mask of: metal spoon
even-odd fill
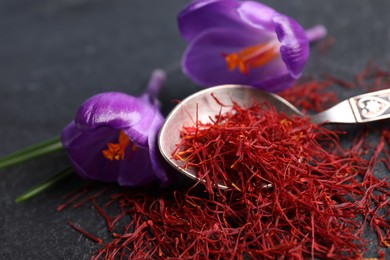
[[[164,158],[177,170],[192,179],[199,180],[194,169],[184,169],[185,162],[173,159],[172,154],[180,140],[180,133],[183,125],[193,125],[196,119],[205,123],[210,121],[209,116],[213,116],[221,112],[227,112],[231,108],[220,106],[211,95],[212,94],[223,104],[230,105],[233,100],[241,106],[249,106],[255,101],[260,104],[266,101],[278,111],[291,115],[304,116],[299,110],[286,100],[275,94],[264,92],[248,86],[240,85],[223,85],[205,89],[194,94],[185,99],[173,109],[167,118],[159,134],[158,142],[160,151]],[[363,123],[383,119],[390,118],[390,89],[386,89],[357,96],[348,99],[323,112],[310,116],[310,120],[314,123]],[[229,188],[224,185],[217,184],[222,189]]]

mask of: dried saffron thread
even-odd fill
[[[194,138],[188,138],[190,137],[186,134],[193,132],[193,130],[192,129],[184,128],[184,133],[183,140],[187,141],[195,139],[195,137],[199,137],[199,129],[198,132],[198,136],[191,136]],[[216,129],[221,129],[221,125],[218,125],[218,128],[214,127],[210,124],[207,124],[199,126],[203,129],[207,129],[207,127],[209,127],[208,132],[209,135],[211,131],[210,129],[215,132]],[[236,108],[236,104],[233,104],[233,109],[235,113],[232,113],[227,116],[229,117],[233,117],[239,115],[241,110],[238,108]],[[214,154],[219,152],[219,150],[216,151],[216,147],[220,150],[220,146],[213,146],[207,153]],[[197,166],[204,171],[204,168],[202,168],[205,164],[204,165],[202,161],[197,162],[199,163],[192,163],[190,167]],[[225,124],[229,126],[230,122],[229,120],[225,118],[221,120],[218,117],[218,121],[223,121],[224,123]],[[366,196],[362,198],[360,202],[355,204],[359,207],[359,205],[363,204],[367,201],[365,201]],[[285,215],[282,208],[279,204],[277,204],[279,208],[278,207],[278,212],[285,216]],[[245,187],[250,187],[250,183],[246,182],[241,188],[241,189],[245,189]],[[196,143],[197,142],[188,144],[188,146],[193,146],[195,147],[200,146]],[[353,226],[358,226],[352,221],[347,220],[345,221],[349,223]],[[216,181],[220,181],[226,178],[215,178],[212,180]],[[240,123],[244,122],[248,122],[246,116],[244,119],[240,120]],[[274,169],[274,173],[275,175],[279,175],[279,173],[275,167]],[[332,159],[334,160],[330,162],[332,163],[330,164],[336,164],[337,166],[337,160]],[[314,257],[314,245],[313,243],[312,250],[312,257]],[[338,160],[343,164],[347,161],[340,159]],[[372,185],[372,176],[367,174],[364,176],[370,176],[371,180],[370,184]],[[211,144],[206,142],[203,146],[208,146]],[[348,207],[352,207],[355,205],[353,204],[349,203]],[[286,218],[286,219],[290,226],[292,226],[291,222]],[[224,162],[228,158],[224,157],[221,161]],[[207,165],[210,164],[210,160],[208,158],[207,161]],[[255,109],[255,114],[260,114],[258,113],[260,112]],[[334,172],[337,168],[338,167],[334,167],[332,172]],[[277,188],[277,184],[276,186],[274,182],[272,185],[276,188]],[[386,186],[387,189],[388,187],[387,183],[382,183]],[[238,151],[240,151],[241,147],[241,145],[239,145]],[[263,131],[259,131],[259,129],[255,129],[258,130],[255,132],[265,132]],[[221,135],[220,131],[215,135]],[[218,173],[218,171],[210,171],[214,173]],[[349,214],[353,217],[355,217],[355,214]],[[267,118],[273,118],[271,117],[270,117],[267,113]],[[242,137],[242,133],[239,133],[239,136]],[[210,137],[211,140],[214,140],[214,137]],[[200,134],[201,138],[203,138],[203,134]],[[221,140],[225,140],[227,139],[221,138],[219,139]],[[193,154],[190,154],[191,157],[194,158]],[[375,187],[371,186],[370,186],[372,190]],[[370,173],[369,169],[368,169],[367,173]],[[318,174],[316,177],[318,182]],[[343,203],[344,204],[346,204],[345,199]],[[311,219],[313,219],[313,215],[311,215]],[[229,151],[229,148],[224,149]],[[231,178],[236,176],[234,176],[230,175]],[[249,108],[253,110],[254,107]],[[281,122],[285,119],[283,119],[279,121]],[[273,156],[276,154],[274,153],[271,155]],[[256,163],[253,161],[251,161],[251,163]],[[360,212],[358,211],[355,213],[357,214]],[[183,157],[183,154],[181,154],[181,157]],[[305,205],[309,207],[311,206],[309,205]],[[318,171],[318,166],[316,170]],[[297,121],[296,119],[293,121]],[[225,185],[227,184],[229,183],[225,183]],[[381,183],[377,184],[380,185]],[[270,124],[265,124],[268,125]],[[227,129],[226,127],[225,130]],[[184,144],[179,144],[182,145]],[[253,146],[252,144],[251,147]],[[353,157],[356,158],[358,157]],[[217,164],[219,163],[218,161]],[[319,164],[318,162],[317,165]],[[243,172],[238,172],[241,173]],[[244,176],[247,177],[249,176]],[[207,184],[207,179],[206,182]]]
[[[90,195],[83,200],[79,201],[78,203],[74,203],[72,206],[75,208],[77,208],[83,205],[88,201],[92,201],[96,198],[100,196],[105,192],[109,189],[108,188],[104,188],[100,190],[99,191],[92,195]]]
[[[57,211],[61,211],[65,209],[66,207],[70,205],[80,197],[86,193],[87,193],[87,188],[83,188],[82,191],[78,192],[75,194],[69,199],[68,200],[57,207]]]
[[[94,236],[89,233],[78,227],[73,223],[69,221],[68,224],[70,226],[78,232],[80,233],[89,239],[99,244],[101,244],[104,242],[101,239]]]

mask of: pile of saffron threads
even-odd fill
[[[267,105],[254,103],[248,108],[244,108],[233,102],[231,111],[214,117],[211,123],[198,122],[195,126],[183,127],[181,142],[172,156],[176,159],[184,160],[187,168],[195,168],[199,176],[205,183],[205,187],[215,205],[215,221],[220,224],[217,229],[226,230],[234,227],[240,229],[240,237],[231,237],[231,244],[226,247],[233,247],[234,241],[241,241],[236,246],[237,251],[231,253],[259,258],[269,257],[268,253],[273,251],[272,258],[276,255],[291,257],[297,256],[304,257],[357,257],[364,246],[362,235],[364,224],[356,218],[361,215],[365,221],[369,221],[380,237],[380,243],[385,246],[390,246],[390,220],[386,219],[389,213],[390,190],[388,181],[375,179],[372,174],[371,161],[363,160],[359,141],[346,151],[339,144],[338,133],[328,129],[311,123],[308,119],[296,117],[290,118]],[[215,187],[212,183],[220,183],[231,188],[231,191],[223,191]],[[383,139],[372,157],[374,161],[384,145]]]
[[[253,103],[251,107],[243,108],[234,103],[229,113],[214,116],[214,122],[205,124],[198,122],[197,126],[183,128],[183,141],[175,154],[187,162],[187,167],[196,167],[205,182],[187,185],[179,184],[168,189],[132,190],[104,189],[92,194],[86,190],[76,193],[58,208],[59,212],[69,205],[76,208],[90,204],[106,222],[110,238],[101,238],[93,235],[96,231],[87,231],[75,222],[68,223],[74,229],[102,246],[93,254],[93,259],[139,258],[230,259],[267,259],[284,258],[305,259],[309,258],[360,259],[372,241],[366,241],[363,236],[367,232],[376,234],[378,246],[377,255],[371,251],[369,256],[384,259],[390,245],[390,187],[388,178],[376,178],[373,170],[379,168],[390,173],[390,131],[380,124],[361,128],[346,145],[341,146],[342,140],[350,138],[344,132],[312,124],[307,118],[288,117],[278,113],[269,105]],[[366,86],[365,91],[389,87],[389,75],[371,64],[352,83],[329,77],[323,82],[312,80],[300,83],[283,96],[288,97],[302,96],[299,92],[310,87],[318,97],[309,102],[302,99],[289,100],[309,110],[323,109],[335,96],[324,88],[331,82],[347,89],[351,84]],[[221,190],[211,186],[213,180],[224,181],[231,190]],[[377,140],[368,139],[373,129],[377,131]]]

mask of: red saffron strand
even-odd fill
[[[69,221],[68,220],[68,225],[70,226],[78,232],[82,234],[82,235],[95,242],[99,244],[103,244],[103,241],[101,239],[94,236],[89,233],[78,227],[73,223]]]

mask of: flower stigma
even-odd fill
[[[237,53],[235,52],[228,54],[223,53],[222,55],[225,59],[229,71],[234,71],[237,67],[242,74],[249,75],[249,70],[254,68],[263,66],[275,58],[280,54],[278,49],[279,45],[277,41],[272,42],[259,44],[250,46],[240,50]]]
[[[107,147],[108,149],[102,151],[103,156],[107,159],[111,160],[124,160],[125,152],[126,149],[128,145],[132,143],[124,132],[121,129],[118,139],[118,143],[107,143]],[[132,150],[132,151],[136,151],[136,147],[133,143]]]

